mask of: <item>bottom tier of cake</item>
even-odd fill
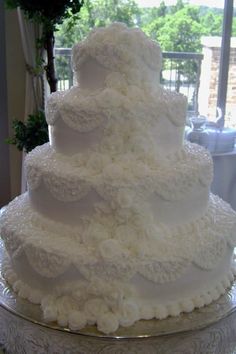
[[[150,225],[143,215],[137,224],[142,230],[142,222],[146,227],[146,233],[134,235],[136,224],[131,220],[118,222],[113,215],[105,215],[96,216],[96,221],[85,219],[82,227],[72,227],[51,221],[32,210],[27,193],[12,202],[3,212],[1,218],[1,235],[8,253],[5,260],[3,270],[4,276],[18,294],[34,303],[40,303],[46,321],[56,321],[62,326],[68,326],[72,329],[77,330],[89,324],[96,324],[99,330],[105,333],[112,333],[120,326],[130,326],[137,320],[154,318],[161,319],[171,316],[177,316],[182,312],[188,312],[208,304],[217,299],[230,285],[235,273],[233,255],[236,233],[235,214],[228,205],[215,196],[211,196],[207,212],[203,217],[195,221],[175,228],[162,225]],[[156,228],[156,236],[151,232],[147,232],[149,228]],[[84,229],[89,230],[90,237],[84,234]],[[120,233],[116,232],[120,227]]]

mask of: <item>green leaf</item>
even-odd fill
[[[34,114],[29,115],[27,120],[25,123],[21,121],[17,120],[13,120],[13,125],[14,135],[6,140],[7,143],[15,145],[20,151],[24,150],[24,151],[28,152],[37,146],[48,142],[48,129],[45,117],[44,112],[40,110]]]

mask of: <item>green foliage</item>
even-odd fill
[[[165,1],[161,2],[159,7],[147,8],[139,8],[134,0],[84,0],[84,5],[80,12],[66,19],[62,25],[58,26],[58,31],[56,41],[57,46],[62,47],[71,47],[74,43],[83,39],[94,26],[105,26],[114,21],[118,21],[126,23],[130,27],[138,25],[150,36],[154,39],[158,40],[164,50],[183,51],[197,51],[201,50],[200,39],[202,35],[220,35],[222,28],[222,23],[223,13],[214,9],[210,10],[206,7],[198,7],[187,4],[182,0],[178,0],[175,6],[166,6]],[[232,29],[236,31],[236,22]]]
[[[236,17],[234,17],[232,23],[232,36],[236,36]]]
[[[180,10],[182,10],[185,6],[184,2],[181,0],[176,0],[176,4],[173,6],[171,6],[171,13],[173,13],[173,14],[179,11]]]
[[[190,6],[186,6],[180,10],[175,13],[168,15],[164,17],[165,21],[156,34],[156,38],[160,44],[163,50],[167,51],[184,52],[198,52],[201,48],[200,39],[203,31],[200,22],[197,17],[197,8]]]
[[[13,126],[14,136],[6,140],[7,143],[15,145],[20,151],[24,150],[25,152],[29,152],[38,145],[42,145],[48,141],[48,127],[46,121],[45,116],[43,111],[39,111],[34,114],[28,116],[26,123],[24,123],[18,120],[13,120]]]
[[[160,17],[157,17],[152,21],[148,23],[144,26],[142,28],[145,33],[149,36],[155,40],[157,40],[157,38],[158,34],[161,29],[165,24],[166,21],[164,16]]]
[[[204,35],[219,36],[221,36],[222,30],[223,21],[223,17],[222,14],[216,14],[211,10],[212,11],[208,11],[201,19],[201,24],[203,28],[203,31],[202,31]]]
[[[72,14],[79,12],[83,4],[83,0],[49,0],[51,1],[43,0],[39,1],[31,0],[5,0],[6,5],[9,9],[13,9],[19,6],[23,11],[27,17],[37,23],[43,24],[45,29],[54,30],[57,23],[61,23],[63,19],[68,17]]]
[[[79,14],[76,14],[65,20],[62,25],[59,26],[56,38],[56,45],[59,47],[71,47],[74,43],[84,39],[92,28],[96,27],[105,26],[115,21],[126,23],[130,27],[135,26],[137,22],[141,12],[134,0],[85,0],[82,8]]]
[[[41,67],[45,70],[48,83],[50,87],[50,91],[53,92],[57,90],[57,80],[55,72],[54,57],[54,32],[56,29],[56,25],[62,23],[63,20],[70,17],[79,12],[83,4],[83,0],[49,0],[51,1],[43,0],[39,1],[31,0],[5,0],[5,3],[8,8],[13,9],[19,7],[24,13],[27,18],[33,22],[42,25],[42,38],[39,38],[36,44],[37,49],[45,49],[47,53],[47,62],[44,66],[43,56],[41,51],[41,56],[40,60],[36,59],[37,63],[41,63]]]
[[[51,92],[56,91],[57,87],[57,80],[55,75],[54,58],[53,48],[54,46],[54,33],[57,24],[62,23],[63,20],[79,12],[83,4],[83,0],[43,0],[39,1],[33,0],[5,0],[6,7],[10,9],[14,9],[18,7],[22,10],[27,18],[33,22],[42,25],[42,37],[37,39],[36,44],[36,63],[35,67],[27,66],[28,72],[33,76],[42,76],[44,69],[50,88]],[[28,152],[38,145],[40,145],[48,141],[48,128],[43,111],[40,111],[35,114],[29,115],[28,119],[26,123],[16,120],[13,123],[14,136],[8,139],[7,142],[15,145],[19,150]],[[45,64],[43,56],[43,49],[45,49],[47,53],[47,63]]]
[[[157,9],[157,14],[158,18],[159,16],[164,17],[167,13],[167,6],[166,6],[164,1],[161,1],[161,2],[158,8]]]
[[[180,52],[197,52],[201,51],[201,45],[200,41],[203,30],[200,20],[199,8],[195,6],[185,5],[181,0],[174,6],[164,8],[164,4],[162,4],[162,12],[159,7],[153,10],[151,15],[155,13],[160,15],[144,26],[143,29],[148,35],[159,42],[163,51]],[[197,63],[193,60],[180,60],[172,61],[165,58],[163,70],[176,70],[177,77],[175,78],[176,90],[179,91],[179,89],[182,84],[182,80],[189,82],[195,82],[197,73]]]
[[[159,8],[148,9],[142,10],[141,24],[141,28],[154,39],[158,40],[164,50],[179,51],[190,51],[197,52],[201,50],[200,40],[202,35],[211,36],[220,36],[222,31],[223,15],[223,11],[220,9],[209,8],[205,6],[198,7],[187,4],[180,0],[178,0],[175,6],[164,7],[166,3],[162,3]],[[232,35],[236,35],[236,19],[234,16],[233,21]]]
[[[80,12],[67,20],[59,26],[56,41],[57,46],[62,47],[71,47],[74,43],[83,39],[94,26],[104,26],[114,21],[120,21],[125,23],[130,27],[138,25],[149,36],[160,43],[162,50],[166,51],[181,52],[201,52],[201,37],[204,35],[220,35],[222,30],[223,11],[216,9],[210,9],[206,7],[200,7],[187,4],[182,0],[177,0],[175,6],[166,6],[165,1],[163,0],[158,7],[146,8],[138,8],[137,4],[132,0],[85,0],[84,5]],[[195,80],[197,73],[197,65],[195,61],[176,61],[171,63],[166,60],[164,62],[164,69],[174,69],[178,72],[177,85],[179,87],[181,78],[190,82]],[[64,77],[63,66],[65,63],[61,60],[58,64],[58,72]],[[233,25],[233,33],[236,32],[236,23],[234,18]]]

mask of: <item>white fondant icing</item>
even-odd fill
[[[57,153],[51,148],[49,143],[38,147],[26,157],[26,175],[30,190],[36,189],[43,182],[46,188],[56,199],[64,201],[74,201],[83,198],[89,191],[94,190],[105,199],[113,199],[118,205],[126,203],[124,198],[130,198],[131,205],[136,198],[144,199],[156,192],[161,197],[165,200],[181,200],[195,185],[209,188],[212,178],[212,161],[209,154],[206,150],[196,145],[190,144],[185,144],[181,151],[172,155],[165,159],[160,158],[150,155],[138,155],[133,152],[128,153],[124,155],[106,151],[96,152],[92,150],[85,153],[75,155],[69,158]],[[120,197],[122,193],[125,197]],[[139,188],[137,195],[137,187]]]
[[[149,84],[159,79],[161,64],[161,51],[159,45],[154,41],[147,37],[142,31],[137,28],[129,29],[124,24],[116,23],[106,28],[99,28],[91,32],[87,38],[82,42],[73,47],[73,64],[75,72],[79,74],[82,70],[86,61],[94,58],[101,66],[109,71],[114,71],[123,75],[126,79],[128,83]]]
[[[104,127],[102,126],[87,133],[81,133],[77,131],[72,129],[66,125],[62,119],[58,119],[55,124],[49,127],[49,137],[50,145],[58,152],[70,156],[74,154],[88,150],[88,147],[93,147],[97,145],[101,140],[103,136],[104,131]]]
[[[136,138],[139,144],[141,136],[145,140],[147,149],[158,142],[162,154],[177,150],[182,147],[186,114],[186,108],[187,102],[184,96],[175,92],[164,90],[159,83],[159,75],[161,64],[161,52],[158,44],[148,38],[139,30],[135,29],[131,30],[121,24],[116,24],[106,29],[100,29],[89,36],[85,41],[74,47],[73,52],[73,60],[79,86],[75,86],[61,94],[53,93],[48,99],[46,109],[46,116],[48,124],[52,126],[51,130],[50,139],[53,147],[66,154],[75,153],[83,150],[83,143],[77,141],[83,133],[83,140],[92,136],[94,140],[101,142],[104,131],[104,137],[112,140],[124,147],[132,148],[131,140]],[[118,137],[122,137],[121,130],[125,133],[129,132],[131,136],[127,144]],[[145,52],[141,54],[140,47],[145,47]],[[61,125],[66,125],[66,129],[60,131]],[[63,143],[68,140],[68,147]],[[125,38],[124,42],[120,42],[121,38]],[[133,52],[129,51],[133,46]],[[98,37],[100,42],[96,42]],[[118,134],[114,134],[116,129]]]
[[[69,92],[62,97],[56,96],[59,101],[63,100],[63,104],[60,102],[57,107],[53,100],[49,100],[48,105],[53,101],[53,109],[48,108],[47,111],[51,112],[56,109],[56,112],[48,115],[47,121],[51,125],[50,132],[50,138],[52,146],[65,154],[71,153],[74,154],[85,149],[96,143],[105,143],[111,146],[115,146],[126,151],[132,149],[133,145],[145,143],[143,146],[147,150],[153,149],[157,141],[159,146],[159,151],[163,156],[180,149],[183,143],[183,138],[185,121],[186,103],[182,96],[178,97],[174,92],[163,92],[161,88],[154,92],[143,92],[139,89],[135,90],[131,87],[127,87],[127,92],[123,94],[113,89],[107,88],[91,96],[87,91],[83,91],[76,87]],[[83,145],[83,141],[87,139],[91,141],[91,136],[94,140],[89,144]],[[179,105],[182,108],[178,111],[175,107]],[[68,140],[68,146],[65,146],[65,140]],[[80,137],[81,142],[77,142]],[[101,140],[104,136],[105,141]],[[131,96],[132,89],[134,91]]]
[[[114,213],[103,214],[99,212],[88,218],[82,218],[80,226],[74,227],[56,222],[41,216],[32,210],[27,195],[23,195],[10,203],[3,213],[1,219],[1,233],[7,249],[14,263],[24,253],[32,269],[43,277],[54,278],[68,270],[72,266],[79,270],[82,276],[89,280],[99,276],[105,279],[129,279],[136,273],[140,273],[146,278],[154,282],[161,283],[170,282],[180,277],[188,268],[191,262],[203,269],[213,269],[225,255],[227,243],[231,245],[234,240],[231,236],[236,232],[236,221],[235,214],[228,205],[215,196],[211,196],[210,204],[205,215],[193,222],[183,224],[179,226],[163,226],[157,223],[147,215],[140,215],[138,211],[129,217],[123,225],[121,230],[120,220]],[[121,238],[118,232],[120,228]]]
[[[159,46],[138,29],[128,29],[124,24],[114,24],[106,28],[100,28],[92,32],[87,39],[73,48],[73,62],[78,85],[64,92],[52,94],[48,100],[46,110],[47,120],[50,126],[50,143],[37,148],[26,156],[26,170],[29,192],[15,199],[0,214],[0,231],[9,257],[4,263],[3,275],[18,294],[32,302],[40,304],[46,321],[56,321],[62,326],[68,326],[73,330],[78,330],[87,325],[96,324],[99,330],[105,333],[114,332],[120,326],[130,326],[140,319],[161,319],[207,305],[224,293],[236,274],[236,268],[232,259],[233,248],[236,244],[236,214],[227,203],[209,193],[212,179],[212,160],[206,150],[196,145],[182,142],[186,111],[186,100],[182,95],[164,90],[159,84],[161,53]]]
[[[55,148],[59,147],[63,153],[67,153],[68,148],[63,146],[63,140],[67,139],[72,153],[80,152],[83,148],[82,144],[77,142],[77,138],[84,134],[84,139],[89,138],[91,134],[95,140],[102,143],[101,132],[107,141],[116,139],[121,148],[129,150],[132,149],[132,140],[136,139],[138,143],[145,139],[146,144],[146,148],[150,148],[154,144],[159,143],[159,148],[162,154],[167,154],[182,147],[186,112],[186,103],[185,98],[171,91],[165,91],[161,88],[150,92],[146,92],[134,86],[129,87],[125,86],[124,90],[120,92],[115,88],[109,88],[109,87],[92,94],[78,87],[74,87],[62,96],[57,95],[48,101],[47,116],[48,124],[56,128],[51,128],[51,142]],[[61,125],[67,125],[66,131],[60,131]],[[127,137],[127,132],[131,136],[125,141],[123,138]],[[92,132],[96,129],[96,133]],[[56,103],[58,99],[58,106]]]
[[[152,318],[163,319],[169,316],[177,316],[182,312],[190,312],[195,308],[199,308],[212,302],[220,297],[226,290],[232,281],[232,271],[228,270],[231,262],[229,255],[232,255],[232,250],[228,249],[227,255],[213,271],[209,272],[197,270],[191,271],[181,279],[172,284],[179,291],[173,291],[167,283],[165,286],[169,291],[156,287],[156,289],[148,292],[148,296],[141,291],[148,284],[143,284],[141,279],[136,278],[136,282],[131,280],[128,285],[113,280],[109,283],[93,279],[91,283],[84,284],[80,282],[74,288],[70,286],[68,294],[62,287],[60,292],[54,293],[52,286],[50,294],[45,294],[21,281],[12,280],[8,275],[12,272],[16,277],[7,260],[5,264],[4,274],[6,278],[13,286],[14,290],[18,292],[19,296],[26,298],[32,301],[32,294],[37,294],[34,298],[35,303],[41,303],[42,308],[45,320],[49,322],[57,320],[60,325],[65,326],[69,325],[72,330],[78,330],[82,328],[87,324],[97,324],[99,330],[107,334],[115,331],[119,325],[124,326],[130,326],[138,320],[143,319],[147,320]],[[190,275],[192,281],[187,280]],[[84,297],[75,295],[79,293]]]

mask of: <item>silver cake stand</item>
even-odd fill
[[[53,323],[48,324],[44,322],[40,306],[32,304],[16,295],[0,274],[0,342],[5,348],[7,353],[14,354],[79,354],[106,354],[121,354],[125,353],[130,354],[196,354],[231,354],[236,353],[236,284],[224,295],[210,305],[188,314],[183,314],[179,317],[162,320],[156,320],[140,321],[128,328],[121,328],[113,334],[108,336],[97,331],[95,327],[87,327],[77,333],[66,328],[62,328]],[[3,245],[0,243],[0,269],[2,264]]]

